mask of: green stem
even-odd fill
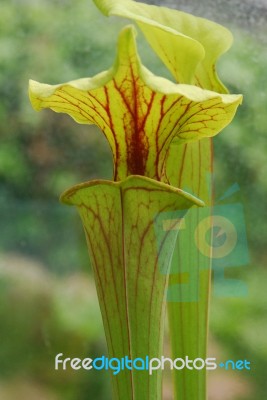
[[[211,207],[206,208],[191,210],[185,218],[185,230],[179,232],[171,268],[171,274],[169,282],[168,313],[172,353],[172,357],[194,360],[198,358],[206,359],[207,355],[208,320],[211,271],[211,256],[204,256],[199,249],[203,240],[209,240],[206,235],[210,227],[210,221]],[[213,154],[211,139],[206,139],[199,142],[176,147],[177,159],[180,164],[175,166],[179,172],[175,174],[174,169],[169,171],[172,184],[184,188],[189,188],[209,206],[212,202],[212,184],[211,179]],[[207,396],[206,389],[206,368],[201,370],[184,368],[173,372],[176,400],[205,400]]]

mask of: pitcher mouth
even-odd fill
[[[125,179],[121,181],[113,181],[101,179],[92,180],[75,185],[63,192],[60,197],[60,202],[67,205],[77,205],[77,200],[76,202],[75,195],[80,191],[98,186],[107,187],[114,187],[120,188],[124,191],[131,188],[141,189],[150,191],[151,190],[166,192],[179,195],[195,205],[195,206],[204,207],[205,203],[200,199],[193,195],[183,190],[167,184],[144,176],[138,175],[130,175]]]

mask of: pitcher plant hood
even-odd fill
[[[193,85],[179,84],[153,74],[142,65],[137,50],[135,38],[136,32],[134,26],[127,26],[120,33],[116,60],[112,68],[93,77],[81,79],[58,85],[49,85],[31,81],[29,91],[32,105],[37,110],[49,108],[55,111],[68,114],[79,123],[86,124],[95,124],[101,129],[108,141],[113,154],[114,168],[114,180],[122,180],[131,175],[140,175],[161,181],[168,149],[172,142],[187,143],[215,135],[231,122],[242,99],[241,95],[220,94],[212,91],[205,90]]]

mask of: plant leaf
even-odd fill
[[[214,136],[231,121],[243,97],[236,95],[225,95],[201,89],[195,86],[181,84],[177,85],[165,79],[156,76],[142,66],[136,48],[134,27],[126,27],[120,34],[117,59],[114,65],[111,69],[92,78],[86,78],[59,85],[46,85],[30,80],[30,97],[33,107],[37,110],[50,107],[54,111],[67,113],[79,123],[96,124],[104,133],[109,143],[113,153],[114,167],[114,180],[120,180],[129,175],[143,175],[160,181],[167,152],[172,140],[186,142],[198,140],[204,137]]]
[[[167,174],[172,185],[185,188],[203,199],[208,207],[202,211],[198,209],[190,210],[186,216],[186,229],[179,233],[173,256],[169,281],[168,296],[168,312],[172,353],[173,358],[183,358],[187,356],[191,359],[201,358],[206,359],[207,355],[208,320],[211,272],[211,257],[200,258],[199,247],[201,238],[209,239],[206,234],[210,227],[208,221],[211,212],[212,200],[212,166],[213,162],[212,139],[204,139],[198,142],[171,146],[170,153],[166,166]],[[206,370],[192,370],[184,369],[180,371],[174,371],[175,400],[206,400]],[[202,232],[195,238],[196,228],[202,220]],[[203,224],[204,218],[208,223]]]
[[[195,84],[204,88],[209,88],[220,93],[226,93],[227,90],[219,79],[216,72],[215,67],[216,62],[221,55],[228,50],[232,43],[232,33],[224,27],[218,24],[203,18],[193,16],[193,15],[169,8],[155,6],[129,0],[93,0],[97,7],[106,15],[115,15],[131,19],[135,21],[143,32],[148,42],[175,78],[177,82],[184,83]]]
[[[162,357],[162,342],[164,326],[164,308],[168,273],[161,273],[159,260],[164,260],[166,271],[168,268],[176,237],[171,230],[158,237],[154,224],[160,222],[162,213],[172,213],[183,209],[185,214],[189,208],[195,205],[203,206],[201,201],[182,191],[165,184],[143,177],[131,176],[121,182],[93,181],[73,187],[62,195],[61,199],[64,203],[77,206],[84,225],[90,257],[91,257],[108,346],[109,357],[123,358],[127,356],[133,360],[139,357]],[[112,375],[114,398],[128,400],[132,399],[161,400],[161,371],[157,370],[150,376],[147,371],[128,370],[124,369],[117,375]]]

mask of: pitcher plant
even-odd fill
[[[231,122],[242,99],[242,95],[231,95],[218,78],[215,67],[216,61],[231,45],[232,35],[227,29],[210,21],[178,11],[128,0],[93,0],[97,7],[107,16],[114,15],[132,20],[140,29],[154,51],[173,75],[173,81],[153,74],[141,63],[136,44],[136,29],[132,24],[123,28],[119,35],[115,62],[111,68],[94,76],[56,85],[51,85],[30,81],[29,92],[32,105],[35,110],[49,108],[56,112],[69,114],[79,124],[96,124],[106,137],[113,155],[113,180],[96,180],[76,185],[62,194],[61,201],[77,207],[82,220],[93,270],[106,338],[109,358],[140,360],[132,369],[125,368],[118,374],[111,374],[114,400],[162,400],[162,372],[159,368],[151,374],[141,366],[144,359],[161,358],[163,349],[165,310],[167,303],[172,357],[206,358],[206,346],[208,331],[208,312],[211,270],[209,256],[202,266],[193,248],[196,244],[189,224],[182,242],[176,239],[181,227],[178,222],[191,213],[192,226],[202,218],[197,208],[212,204],[212,185],[210,181],[213,160],[212,138]],[[174,370],[174,399],[179,400],[206,400],[206,370],[185,370]],[[194,275],[198,288],[198,298],[186,298],[181,284],[187,279],[184,270]]]

